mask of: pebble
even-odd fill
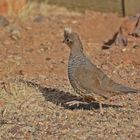
[[[33,21],[36,22],[40,23],[40,22],[44,21],[45,17],[42,15],[37,15],[34,19]]]
[[[121,52],[124,52],[128,49],[125,48],[121,50],[123,51]]]
[[[16,29],[12,31],[11,34],[11,38],[16,41],[20,39],[21,37],[21,31],[20,33],[19,29]]]
[[[0,26],[3,27],[8,26],[9,25],[9,21],[3,16],[0,16]]]
[[[9,25],[7,29],[8,31],[9,33],[10,31],[10,35],[11,39],[15,40],[16,41],[20,39],[21,39],[21,29],[22,28],[18,27],[18,25],[10,25],[10,27]]]

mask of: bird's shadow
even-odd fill
[[[54,88],[50,88],[45,86],[41,86],[40,84],[37,84],[31,81],[26,81],[26,84],[29,86],[38,88],[39,92],[43,93],[42,94],[45,98],[45,100],[53,103],[57,105],[59,105],[65,108],[66,109],[71,109],[69,110],[78,109],[76,110],[80,109],[87,110],[95,109],[99,109],[99,103],[97,102],[93,102],[89,103],[83,102],[83,99],[79,97],[73,95],[68,92],[62,91],[58,89]],[[116,105],[102,104],[103,108],[107,108],[110,107],[115,108],[119,108],[123,106]],[[79,102],[77,105],[77,103],[75,104],[71,104],[73,105],[66,104],[69,102],[70,102],[73,101]]]

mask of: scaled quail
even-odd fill
[[[86,102],[90,102],[94,100],[95,100],[99,102],[101,114],[102,112],[103,114],[102,103],[103,100],[115,95],[122,93],[137,93],[138,91],[137,89],[131,88],[117,83],[112,80],[105,74],[95,65],[87,58],[83,51],[83,46],[78,34],[75,32],[71,31],[71,29],[67,28],[64,31],[64,43],[67,44],[70,49],[70,53],[68,65],[68,74],[69,80],[71,84],[74,89]]]

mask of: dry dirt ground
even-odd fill
[[[17,18],[9,18],[7,17],[10,22],[9,26],[4,27],[0,27],[0,80],[3,81],[8,82],[6,92],[1,85],[0,96],[0,140],[19,139],[29,140],[33,139],[38,140],[106,140],[140,140],[140,94],[132,94],[116,96],[104,102],[104,115],[101,115],[99,111],[99,107],[97,103],[90,103],[92,104],[82,103],[69,106],[63,103],[68,99],[75,98],[75,93],[71,87],[67,75],[67,64],[69,53],[68,47],[62,43],[63,37],[63,31],[65,27],[70,27],[75,31],[79,33],[84,45],[84,49],[88,57],[106,73],[116,81],[135,88],[140,88],[140,46],[139,48],[140,39],[136,39],[132,37],[129,38],[129,44],[127,47],[119,46],[114,46],[110,49],[104,50],[101,47],[104,41],[109,39],[118,29],[124,19],[114,14],[104,14],[92,12],[87,12],[81,15],[73,14],[66,14],[62,12],[64,14],[49,14],[45,17],[39,16],[23,21]],[[19,78],[29,82],[19,82]]]

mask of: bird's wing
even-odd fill
[[[101,78],[99,78],[101,82],[100,83],[102,90],[104,90],[108,92],[112,92],[113,94],[113,92],[118,94],[119,93],[136,93],[140,90],[133,88],[117,83],[110,78],[99,69],[98,72],[98,76]]]
[[[98,94],[106,97],[109,97],[119,93],[137,93],[139,90],[117,83],[110,78],[102,71],[94,65],[90,66],[92,67],[86,67],[84,66],[77,69],[78,71],[76,72],[78,73],[79,70],[81,72],[78,74],[77,75],[77,77],[80,82],[80,86],[84,87],[92,91],[93,91]]]
[[[98,69],[95,65],[95,68],[91,67],[82,66],[78,67],[75,71],[74,76],[75,74],[75,78],[77,85],[78,86],[84,90],[90,93],[98,94],[99,95],[105,98],[107,98],[113,95],[110,94],[112,93],[107,92],[102,86],[102,79],[100,78],[105,77],[107,76],[103,73],[102,72],[102,76],[100,76],[101,72],[100,69]]]
[[[131,88],[115,82],[111,79],[104,73],[98,68],[95,65],[89,66],[88,67],[84,65],[85,66],[81,66],[75,70],[75,78],[77,85],[78,86],[84,90],[90,93],[94,93],[99,95],[105,98],[108,98],[117,94],[122,93],[137,93],[138,91],[137,89]]]

